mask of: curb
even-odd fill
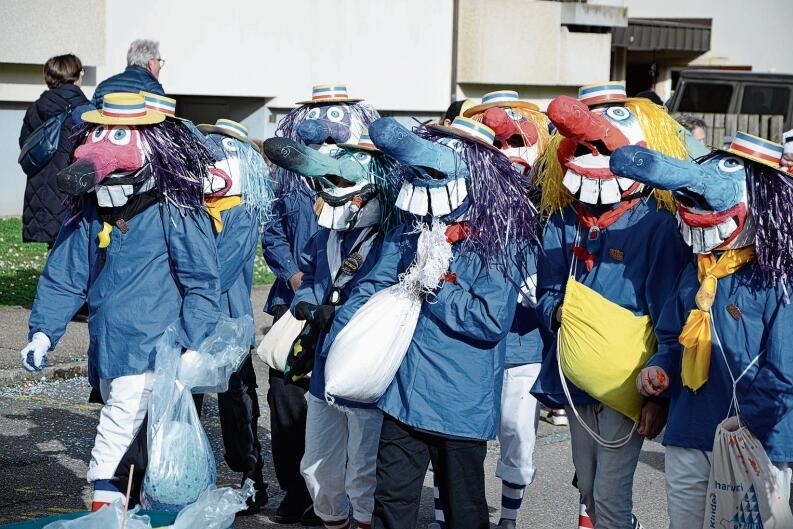
[[[74,361],[47,367],[40,371],[34,372],[30,372],[22,368],[15,368],[0,370],[0,387],[7,386],[12,386],[17,383],[26,380],[44,381],[59,380],[63,380],[88,375],[87,361]]]

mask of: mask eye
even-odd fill
[[[334,122],[340,122],[344,119],[345,113],[343,108],[338,106],[333,106],[328,108],[326,115],[328,120]]]
[[[223,138],[222,142],[223,148],[227,151],[235,153],[238,151],[238,147],[235,140],[231,138],[225,137],[227,138]]]
[[[114,128],[109,131],[109,139],[113,144],[121,146],[129,144],[131,136],[130,130],[126,128]]]
[[[737,157],[726,157],[718,160],[718,169],[724,172],[729,173],[734,173],[744,169],[744,161]]]
[[[105,136],[108,130],[103,126],[99,126],[94,129],[91,135],[91,140],[95,143],[101,141]]]
[[[306,119],[314,120],[319,118],[321,114],[321,111],[319,107],[315,107],[315,108],[310,109],[306,116]]]
[[[623,121],[631,117],[631,111],[623,107],[616,106],[614,107],[610,107],[606,109],[605,113],[607,117],[615,121]]]

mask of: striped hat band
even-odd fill
[[[467,136],[473,137],[485,143],[493,145],[495,134],[493,130],[485,125],[469,118],[458,116],[453,121],[450,126]]]
[[[339,84],[333,85],[326,84],[328,85],[314,85],[312,88],[312,101],[321,101],[331,99],[347,99],[348,97],[346,85]]]
[[[583,104],[592,105],[612,101],[624,101],[627,99],[625,85],[619,82],[608,82],[583,86],[579,89],[578,98]]]
[[[369,136],[368,132],[362,132],[362,133],[358,142],[358,146],[363,148],[372,149],[376,149],[376,147]]]
[[[235,135],[245,137],[243,138],[248,138],[248,129],[243,125],[235,121],[227,119],[221,118],[216,121],[215,126],[216,128],[225,130]]]
[[[728,149],[728,151],[740,156],[748,158],[778,169],[780,165],[783,149],[782,145],[762,138],[738,131],[735,135]]]
[[[516,91],[508,90],[502,90],[485,94],[482,98],[481,104],[500,103],[509,103],[514,102],[519,100],[518,94]]]
[[[103,98],[101,114],[107,117],[134,118],[146,116],[147,110],[144,97],[137,94],[116,93],[114,94],[108,94]]]
[[[175,117],[176,101],[175,99],[160,95],[147,92],[141,92],[139,93],[145,97],[145,106],[150,109],[160,112],[170,117]]]

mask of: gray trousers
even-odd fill
[[[632,529],[632,493],[634,473],[637,465],[643,441],[643,437],[634,432],[627,444],[618,448],[607,448],[602,446],[583,428],[574,414],[571,407],[566,408],[570,424],[572,456],[577,476],[578,486],[589,515],[596,529]],[[632,430],[633,422],[625,416],[602,404],[576,406],[576,410],[588,427],[606,440],[614,440],[625,437]]]

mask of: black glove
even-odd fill
[[[318,330],[328,330],[335,314],[335,306],[331,305],[315,305],[301,300],[295,307],[295,315],[296,319],[311,322]]]
[[[326,331],[330,329],[335,313],[336,306],[330,305],[321,305],[316,307],[313,313],[313,322],[321,329]]]
[[[300,301],[295,307],[294,314],[296,319],[301,320],[311,320],[312,318],[313,309],[318,306],[304,301]]]

